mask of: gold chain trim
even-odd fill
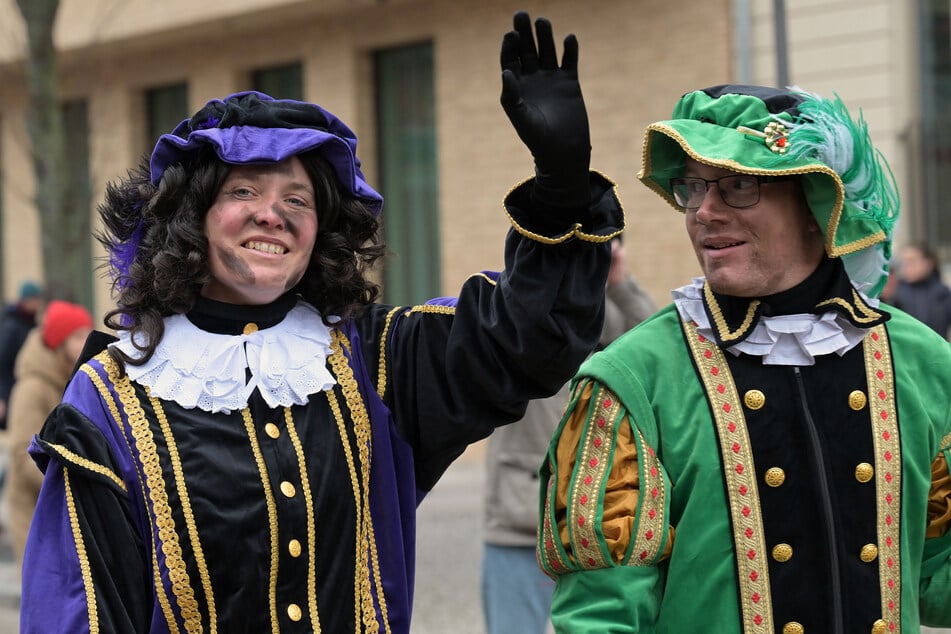
[[[389,339],[389,331],[393,318],[401,309],[401,307],[395,307],[388,312],[385,321],[382,336],[380,337],[379,350],[377,388],[377,392],[380,399],[384,398],[387,386],[386,357],[386,346]]]
[[[207,565],[201,544],[199,534],[190,502],[177,445],[170,427],[161,402],[146,389],[162,433],[165,438],[176,487],[179,495],[184,518],[206,600],[209,620],[209,631],[213,633],[217,632],[217,615],[214,594]]]
[[[127,492],[127,488],[123,480],[116,474],[111,469],[80,456],[68,449],[64,446],[59,444],[48,443],[48,446],[56,452],[65,461],[76,465],[97,474],[103,475],[120,487],[123,492]]]
[[[410,308],[405,312],[405,315],[409,315],[415,313],[425,313],[434,314],[455,315],[455,307],[449,306],[430,304],[426,304],[422,305],[417,305]]]
[[[635,429],[638,443],[638,460],[641,466],[639,505],[637,524],[639,531],[636,536],[632,552],[633,556],[628,560],[628,565],[653,565],[662,551],[662,547],[667,535],[667,521],[665,513],[665,497],[666,489],[660,462],[653,449],[648,445],[640,431]]]
[[[96,371],[84,364],[81,369],[90,377],[115,419],[116,425],[123,432],[122,437],[126,444],[130,456],[135,456],[135,454],[117,405],[114,400],[111,393]],[[165,592],[160,590],[163,588],[155,540],[148,539],[150,544],[153,579],[157,599],[170,629],[177,628],[176,619],[168,597]],[[102,365],[112,385],[116,384],[120,377],[117,364],[107,352],[103,352],[95,357]],[[154,526],[154,516],[152,510],[145,501],[149,498],[145,487],[144,472],[140,470],[139,477],[140,493],[144,511],[148,518],[149,526]]]
[[[575,562],[582,569],[596,569],[610,567],[613,563],[606,558],[600,547],[599,530],[596,514],[601,504],[602,484],[609,471],[610,461],[616,440],[617,419],[621,409],[617,398],[603,387],[592,398],[593,408],[582,444],[579,461],[571,488],[567,517],[572,551],[575,555]]]
[[[379,631],[379,622],[376,617],[372,585],[376,586],[381,619],[386,633],[390,632],[386,601],[380,571],[369,497],[371,454],[371,431],[369,417],[351,368],[342,352],[342,348],[345,344],[349,349],[349,342],[342,332],[336,329],[332,333],[331,347],[333,352],[329,357],[332,368],[336,376],[353,421],[360,462],[363,487],[362,494],[362,529],[358,545],[360,551],[358,559],[363,563],[364,569],[361,573],[361,599],[363,610],[363,622],[367,632],[373,634]]]
[[[705,281],[703,289],[705,298],[710,309],[721,341],[728,342],[738,338],[744,334],[752,325],[756,310],[760,304],[760,300],[754,300],[750,302],[745,316],[743,321],[736,331],[731,332],[720,307],[711,289],[708,281]]]
[[[901,634],[901,562],[900,539],[902,463],[892,364],[887,332],[882,324],[872,329],[865,339],[863,347],[869,391],[869,412],[874,433],[876,485],[878,520],[879,575],[883,617],[887,622],[890,634]]]
[[[110,376],[127,416],[146,481],[146,485],[154,514],[154,524],[159,542],[158,546],[165,555],[165,562],[173,593],[176,597],[187,633],[198,633],[203,631],[201,617],[183,558],[169,503],[157,448],[151,434],[146,416],[136,396],[135,391],[127,375],[119,378],[110,371]],[[156,589],[158,595],[165,591],[160,583]]]
[[[734,530],[734,553],[739,575],[740,605],[745,634],[769,634],[773,632],[771,599],[768,570],[767,552],[755,475],[754,462],[741,402],[722,350],[713,342],[698,333],[695,322],[684,322],[685,335],[705,389],[713,415],[719,441],[729,504]]]
[[[316,572],[317,566],[315,550],[316,534],[314,503],[305,461],[305,453],[295,427],[291,407],[284,408],[287,431],[298,460],[302,491],[304,498],[307,516],[308,552],[308,560],[310,564],[308,568],[308,605],[311,616],[313,634],[320,634],[321,630],[317,606],[316,589]]]
[[[276,592],[278,577],[279,558],[280,548],[278,534],[278,528],[277,510],[266,465],[256,436],[254,422],[248,407],[241,409],[242,416],[248,438],[260,475],[268,513],[268,520],[270,536],[271,560],[268,591],[269,605],[273,634],[279,634],[280,628],[278,618]]]
[[[98,615],[98,609],[95,588],[92,577],[91,568],[87,555],[70,482],[68,470],[64,468],[63,473],[66,499],[71,530],[73,535],[86,597],[88,619],[90,634],[98,634],[99,630]]]

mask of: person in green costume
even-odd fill
[[[543,569],[557,581],[551,617],[558,632],[604,632],[841,634],[918,632],[921,625],[951,626],[951,452],[951,349],[945,340],[904,312],[881,303],[899,202],[891,172],[870,141],[865,121],[853,119],[840,99],[758,86],[722,85],[687,93],[678,101],[670,119],[647,126],[640,179],[681,213],[704,276],[672,292],[673,302],[585,363],[571,384],[571,399],[542,466],[538,554]]]

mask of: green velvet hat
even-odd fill
[[[829,257],[842,257],[851,280],[870,285],[864,292],[877,297],[886,280],[892,233],[900,209],[894,178],[885,161],[871,143],[864,119],[854,121],[839,98],[825,99],[805,92],[756,86],[722,85],[687,93],[676,104],[671,119],[648,125],[643,146],[643,168],[637,177],[679,211],[684,210],[675,203],[668,180],[684,175],[686,158],[740,173],[763,175],[800,175],[805,198],[823,233]]]

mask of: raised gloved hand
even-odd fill
[[[534,156],[536,176],[532,197],[539,206],[550,209],[587,207],[589,202],[588,173],[590,162],[590,138],[587,114],[578,79],[578,42],[572,33],[565,38],[562,62],[559,68],[550,22],[542,17],[535,21],[538,43],[537,50],[529,14],[519,11],[513,18],[514,30],[505,34],[501,48],[502,85],[501,104],[520,137]]]

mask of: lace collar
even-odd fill
[[[735,355],[742,353],[762,357],[763,365],[787,365],[812,366],[816,356],[834,353],[843,355],[861,342],[867,333],[868,325],[857,325],[846,311],[836,310],[842,306],[832,301],[824,312],[778,315],[764,315],[755,299],[748,303],[748,318],[739,323],[741,327],[727,333],[734,341],[723,347]],[[723,324],[715,328],[707,310],[705,277],[693,278],[692,283],[672,291],[673,299],[681,318],[695,322],[701,335],[719,342]],[[852,287],[854,298],[850,305],[865,305],[887,320],[888,314],[876,310],[879,302]],[[743,336],[735,335],[738,330]]]
[[[269,407],[304,405],[312,394],[329,389],[337,383],[326,367],[326,358],[331,352],[330,331],[315,308],[301,300],[281,320],[269,328],[259,329],[252,323],[240,334],[220,334],[201,329],[184,315],[173,315],[165,319],[165,332],[151,359],[143,365],[126,364],[126,371],[130,379],[149,388],[153,396],[173,401],[186,408],[197,408],[213,413],[226,413],[246,407],[253,391],[257,389]],[[128,331],[121,331],[118,342],[111,344],[132,358],[139,354]],[[135,340],[141,344],[144,340],[138,335]]]

